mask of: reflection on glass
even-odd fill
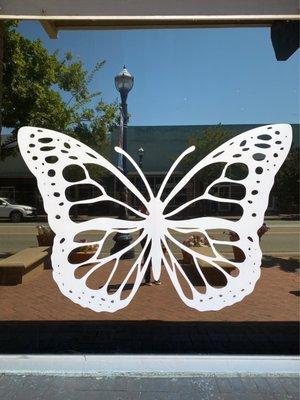
[[[0,209],[7,200],[12,205],[27,205],[36,208],[37,216],[33,221],[23,218],[17,223],[5,214],[0,221],[0,281],[2,352],[64,352],[153,353],[292,354],[297,351],[299,242],[299,102],[298,53],[280,64],[275,60],[267,29],[215,29],[100,31],[61,32],[58,41],[49,41],[37,23],[25,22],[6,30],[2,143],[6,143],[0,166]],[[263,254],[260,279],[253,293],[242,302],[217,312],[199,313],[186,307],[179,299],[166,272],[162,270],[161,285],[155,285],[151,270],[152,287],[143,284],[129,307],[115,314],[98,314],[74,304],[63,296],[53,282],[50,257],[53,234],[49,228],[36,181],[20,157],[15,141],[18,128],[25,124],[59,130],[76,137],[117,165],[117,158],[112,148],[118,144],[120,120],[117,95],[113,79],[124,63],[135,76],[134,90],[130,92],[129,104],[128,151],[138,164],[140,157],[139,149],[143,149],[142,168],[154,193],[158,192],[168,169],[180,152],[192,144],[197,147],[190,161],[177,168],[167,185],[166,196],[193,165],[229,138],[260,125],[276,122],[291,123],[294,137],[292,150],[277,177],[269,201],[265,222],[268,228],[262,227],[260,242]],[[203,237],[194,232],[175,235],[178,242],[204,255],[210,255],[209,237],[229,241],[230,245],[219,249],[228,261],[219,266],[233,276],[238,273],[230,261],[242,259],[233,231],[217,229]],[[92,266],[89,261],[103,235],[100,224],[98,230],[88,230],[75,237],[79,247],[70,257],[72,262],[85,262],[75,273],[79,280]],[[201,194],[224,166],[217,163],[212,168],[196,175],[170,202],[168,212]],[[204,201],[182,211],[181,218],[215,216],[237,221],[242,211],[232,203]],[[118,217],[118,209],[114,203],[84,202],[69,211],[75,223],[107,216]],[[182,247],[167,242],[179,263],[200,292],[206,289],[194,265]],[[104,172],[90,165],[88,169],[109,195],[119,199],[124,189],[110,172]],[[213,192],[217,197],[233,199],[244,195],[239,181],[233,184],[224,182],[214,187]],[[98,194],[94,186],[79,184],[67,190],[71,200],[85,200],[95,198]],[[223,287],[224,277],[203,262],[204,277],[214,286]],[[106,265],[97,276],[92,274],[88,284],[93,288],[100,287],[111,271],[112,265]],[[117,291],[130,262],[124,260],[123,268],[112,279],[109,290]],[[133,169],[128,164],[128,178],[146,196],[146,189]],[[108,256],[114,243],[113,237],[108,237],[102,249],[101,256]],[[20,50],[32,43],[37,59],[24,52],[16,55],[18,42]],[[246,168],[241,165],[229,172],[236,179],[242,178]],[[132,275],[124,288],[123,298],[130,294],[134,279]],[[139,200],[129,193],[128,203],[135,208],[140,208]],[[189,288],[180,275],[185,296],[190,296]],[[69,170],[69,178],[79,178],[79,171]],[[135,258],[141,253],[141,245],[136,245]],[[17,60],[20,69],[13,69],[12,60]],[[139,238],[139,231],[132,233],[133,241]],[[139,220],[132,211],[128,218]],[[59,55],[52,55],[55,49],[59,49]],[[41,43],[34,42],[40,36]]]

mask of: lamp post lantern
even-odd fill
[[[127,152],[127,129],[128,121],[127,98],[128,94],[132,88],[134,81],[134,77],[129,73],[124,64],[123,70],[119,74],[115,76],[115,88],[119,91],[121,99],[120,110],[120,127],[119,146]],[[115,243],[111,251],[111,255],[121,250],[126,247],[130,244],[132,240],[132,236],[130,234],[122,233],[117,233],[114,238]],[[127,160],[123,155],[119,155],[118,166],[123,172],[126,177],[127,174]],[[124,219],[128,219],[128,211],[126,207],[119,206],[119,218]],[[127,252],[120,258],[124,259],[130,259],[135,257],[134,249],[132,249]],[[128,204],[128,193],[126,187],[124,188],[126,189],[121,191],[121,196],[123,203]]]

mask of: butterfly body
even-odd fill
[[[140,168],[124,150],[115,147],[116,152],[123,154],[132,164],[143,181],[149,196],[148,200],[127,177],[106,159],[84,144],[62,133],[40,128],[24,127],[19,130],[18,140],[21,153],[27,165],[37,179],[50,225],[55,234],[52,256],[53,276],[63,294],[74,302],[97,312],[114,312],[128,305],[139,288],[147,270],[151,264],[154,279],[159,280],[162,267],[166,271],[181,300],[188,306],[199,311],[215,311],[240,301],[252,292],[259,277],[262,256],[257,231],[262,226],[270,192],[277,172],[288,154],[292,140],[292,131],[290,125],[279,124],[259,127],[238,135],[220,146],[190,169],[162,200],[167,183],[179,162],[195,149],[191,146],[181,154],[168,171],[156,196]],[[96,217],[86,221],[73,221],[71,217],[73,205],[90,204],[104,201],[109,201],[126,208],[137,217],[129,220],[120,220],[110,217]],[[93,164],[112,172],[141,203],[146,211],[141,211],[107,193],[104,186],[91,177],[87,166]],[[218,162],[223,165],[220,175],[209,184],[202,194],[180,204],[170,212],[166,211],[173,198],[204,168]],[[216,204],[231,203],[242,210],[237,220],[224,219],[221,215],[179,219],[180,213],[202,200]],[[71,256],[73,252],[81,249],[82,245],[75,238],[84,232],[101,230],[104,234],[103,238],[90,240],[87,244],[97,247],[87,262],[73,262]],[[200,254],[192,248],[185,246],[174,233],[187,234],[194,232],[205,236],[212,254]],[[117,233],[138,233],[130,245],[114,254],[102,254],[108,238]],[[92,199],[78,200],[69,197],[68,192],[77,184],[89,184],[99,191],[99,195]],[[238,184],[244,187],[244,196],[239,199],[217,197],[212,190],[220,185]],[[176,253],[186,252],[190,255],[196,278],[192,277],[176,257],[170,244],[180,250]],[[135,247],[140,249],[141,242],[145,244],[126,272],[122,264],[122,254]],[[71,164],[80,170],[82,177],[71,183],[64,174]],[[238,248],[243,257],[237,261],[219,250],[221,246]],[[239,163],[247,170],[247,175],[238,181],[228,172]],[[235,234],[234,244],[229,238],[212,237],[210,230],[226,230]],[[212,283],[210,274],[206,274],[205,263],[213,274],[222,274],[223,285],[216,285]],[[106,277],[98,277],[97,272],[109,271]],[[118,278],[118,272],[124,272],[124,277]],[[111,285],[114,279],[121,280],[115,285]]]
[[[149,214],[147,217],[147,226],[146,231],[148,235],[152,238],[151,245],[152,263],[152,271],[154,280],[158,281],[160,278],[161,272],[162,252],[161,241],[165,234],[168,228],[167,220],[165,218],[163,214],[164,210],[164,205],[162,201],[157,197],[153,197],[147,205],[147,207]]]

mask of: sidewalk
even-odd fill
[[[296,272],[298,264],[287,260],[281,260],[279,266],[276,259],[269,264],[265,263],[262,268],[262,274],[253,292],[241,302],[217,312],[198,312],[189,308],[180,300],[165,271],[162,272],[162,286],[142,286],[130,304],[125,308],[115,313],[96,313],[75,304],[61,294],[54,281],[50,270],[42,270],[20,285],[0,287],[0,352],[7,353],[62,353],[137,354],[297,354],[299,346],[299,290],[298,286],[299,276]]]
[[[245,376],[223,377],[217,376],[185,377],[130,377],[126,376],[104,377],[73,377],[51,376],[32,376],[4,375],[0,378],[0,399],[5,400],[87,400],[217,400],[299,400],[299,378],[289,376],[275,376],[271,377]]]

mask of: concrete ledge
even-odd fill
[[[27,248],[19,252],[0,261],[0,285],[14,285],[22,283],[23,276],[41,265],[45,268],[49,267],[50,251],[50,247],[34,247],[32,248]]]
[[[0,373],[27,374],[72,375],[104,375],[121,374],[140,375],[144,374],[161,375],[191,375],[212,374],[225,375],[238,374],[251,375],[282,374],[293,375],[299,373],[299,357],[293,356],[227,356],[187,355],[185,356],[177,355],[68,355],[4,355],[0,357]]]

